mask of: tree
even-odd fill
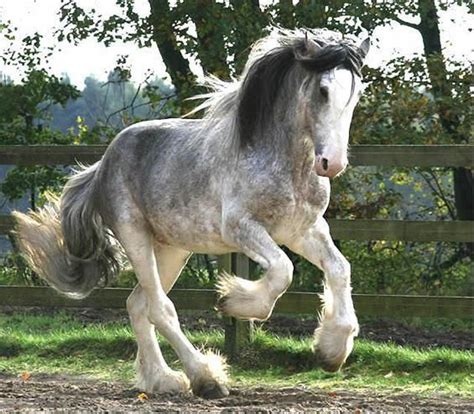
[[[71,99],[79,97],[79,91],[73,86],[50,74],[45,70],[37,67],[37,61],[39,53],[40,35],[23,39],[26,48],[17,53],[17,62],[27,66],[21,84],[16,84],[6,81],[0,82],[0,143],[10,145],[27,145],[56,143],[58,144],[70,142],[70,137],[47,127],[46,122],[48,110],[52,105],[64,105]],[[58,168],[47,166],[43,167],[16,167],[10,170],[0,187],[2,192],[10,199],[21,198],[25,192],[30,191],[30,207],[35,211],[36,205],[37,188],[43,192],[52,187],[56,187],[61,184],[63,174]],[[0,58],[9,63],[12,62],[3,55]],[[36,44],[35,48],[29,48],[31,43]]]
[[[55,105],[50,108],[50,127],[66,133],[73,125],[75,131],[79,131],[81,125],[88,127],[89,131],[103,129],[103,133],[96,137],[101,142],[105,142],[111,139],[118,131],[134,122],[145,119],[174,116],[175,97],[174,90],[160,79],[148,77],[143,83],[137,86],[126,78],[124,79],[118,70],[114,70],[109,73],[107,82],[103,82],[90,75],[84,81],[85,86],[77,99],[68,101],[65,106]],[[80,125],[76,125],[79,119]]]
[[[362,25],[371,32],[377,24],[382,24],[388,21],[393,21],[417,31],[423,39],[424,57],[422,62],[416,60],[412,62],[416,69],[426,73],[426,77],[422,77],[425,86],[432,96],[433,104],[433,113],[437,115],[441,129],[440,133],[448,137],[448,142],[457,144],[468,143],[472,132],[467,125],[472,125],[472,112],[470,108],[470,90],[471,68],[463,65],[458,62],[450,62],[444,57],[441,43],[438,10],[445,10],[449,7],[460,3],[455,1],[440,2],[438,7],[434,0],[414,0],[407,2],[397,1],[384,3],[376,7],[368,6],[364,1],[360,2],[359,9]],[[452,168],[456,214],[455,218],[461,220],[474,220],[474,182],[473,173],[470,169],[462,168]],[[474,256],[474,244],[468,245],[470,257]],[[419,22],[414,23],[401,17],[402,13]],[[463,2],[468,6],[472,9],[472,2]],[[451,70],[447,68],[448,63],[452,66]]]

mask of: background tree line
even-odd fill
[[[361,144],[416,144],[467,143],[471,134],[472,114],[470,99],[471,68],[465,63],[449,60],[443,53],[440,36],[439,13],[460,2],[427,0],[376,2],[364,0],[313,0],[260,2],[256,0],[232,0],[225,2],[199,0],[171,2],[164,0],[149,0],[149,14],[139,16],[132,0],[115,0],[117,13],[101,16],[96,10],[83,8],[78,0],[63,0],[58,12],[60,25],[55,34],[57,43],[76,43],[91,37],[106,45],[119,41],[130,42],[140,47],[155,46],[157,59],[162,58],[172,83],[170,87],[151,77],[137,87],[129,82],[131,73],[125,56],[120,57],[105,86],[89,78],[83,91],[50,74],[44,64],[54,50],[43,46],[41,36],[36,33],[23,39],[21,50],[5,49],[0,57],[4,63],[17,66],[24,74],[23,82],[16,85],[4,80],[0,85],[0,142],[11,144],[54,143],[95,143],[109,141],[120,128],[142,118],[176,116],[187,112],[193,105],[184,99],[202,91],[191,63],[199,64],[204,73],[227,79],[238,76],[246,61],[251,44],[276,25],[287,28],[306,27],[323,27],[357,35],[364,30],[372,34],[379,25],[395,22],[418,32],[423,42],[423,54],[412,59],[395,58],[382,68],[364,68],[364,77],[368,86],[355,114],[351,132],[351,142]],[[328,213],[329,217],[399,218],[432,217],[438,219],[474,220],[473,175],[470,169],[380,170],[354,168],[334,183],[333,198]],[[355,270],[373,268],[373,276],[354,280],[357,287],[379,291],[416,289],[439,292],[456,285],[456,289],[467,290],[473,282],[471,277],[473,246],[468,244],[379,242],[370,241],[366,243],[341,242],[342,249],[352,260]],[[60,167],[13,168],[2,186],[3,193],[11,199],[29,192],[33,208],[37,197],[52,187],[59,188],[65,171]],[[194,271],[202,271],[202,283],[212,282],[212,269],[208,262],[196,264]],[[297,288],[317,288],[320,281],[308,276],[295,283]],[[16,35],[13,24],[1,21],[1,34],[7,38]],[[296,258],[299,273],[313,273],[305,263]],[[410,274],[412,280],[395,279],[398,273]],[[67,117],[61,117],[62,106],[67,108]],[[464,6],[472,8],[472,3],[465,1]]]

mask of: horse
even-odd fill
[[[138,283],[126,302],[138,348],[136,362],[137,388],[147,393],[172,393],[191,392],[205,398],[220,398],[229,394],[226,363],[219,354],[197,350],[182,332],[175,307],[167,295],[192,253],[223,254],[240,251],[264,269],[261,279],[252,281],[224,274],[217,281],[218,310],[239,319],[264,320],[270,317],[275,304],[292,282],[293,264],[280,246],[284,245],[323,270],[325,277],[324,304],[314,338],[314,349],[326,370],[337,371],[349,355],[358,332],[358,323],[351,298],[350,265],[333,243],[324,214],[330,198],[330,179],[342,173],[348,163],[349,132],[353,111],[362,92],[361,70],[370,46],[369,38],[360,43],[337,32],[322,29],[290,30],[277,29],[253,45],[241,78],[226,82],[209,77],[210,93],[200,97],[206,100],[194,110],[206,112],[201,119],[187,117],[139,122],[121,131],[114,139],[99,162],[79,170],[68,180],[60,197],[37,212],[15,213],[19,244],[31,267],[55,289],[72,298],[82,298],[114,276],[120,268],[120,248],[125,253],[135,272]],[[163,358],[154,328],[169,342],[183,364],[183,371],[172,370]]]

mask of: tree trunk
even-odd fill
[[[153,39],[157,46],[172,82],[176,89],[178,96],[182,99],[190,96],[194,94],[196,83],[196,77],[190,70],[188,61],[184,58],[177,46],[177,43],[173,28],[173,21],[171,11],[167,0],[148,0],[149,2],[151,11],[150,16],[150,22],[153,28]]]
[[[232,43],[233,43],[232,50],[234,56],[235,66],[235,72],[240,75],[246,63],[252,44],[262,36],[262,31],[266,24],[266,18],[260,7],[259,0],[231,0],[230,3],[233,9],[233,15],[235,20]]]
[[[443,58],[440,37],[439,23],[436,6],[434,0],[419,0],[418,7],[418,11],[421,19],[418,29],[422,36],[428,71],[432,87],[433,96],[437,102],[439,118],[443,128],[451,135],[455,143],[463,143],[468,142],[468,138],[457,133],[457,128],[460,122],[456,115],[449,111],[449,100],[452,99],[452,93],[448,79],[446,66]],[[454,168],[453,173],[455,203],[458,220],[474,220],[473,194],[474,196],[473,174],[471,170],[466,168]],[[469,244],[470,255],[472,256],[474,244]]]
[[[324,0],[320,0],[316,1],[312,0],[299,0],[295,7],[296,13],[296,19],[299,25],[302,25],[303,27],[316,28],[323,28],[328,26],[328,14],[326,10],[327,9],[334,7],[334,1]]]
[[[295,11],[295,7],[292,0],[280,0],[277,7],[278,19],[282,27],[292,29],[296,27]]]
[[[229,79],[230,75],[229,66],[227,62],[227,52],[225,47],[224,34],[218,31],[219,27],[214,20],[222,18],[221,13],[225,5],[219,3],[215,3],[209,4],[208,0],[196,0],[196,7],[191,17],[196,26],[197,37],[199,42],[198,55],[204,72],[214,75],[221,79]]]

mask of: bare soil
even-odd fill
[[[86,411],[137,412],[203,412],[218,413],[241,412],[263,413],[288,412],[378,412],[382,411],[397,412],[474,412],[474,400],[436,397],[424,398],[409,394],[384,394],[368,392],[338,391],[330,392],[304,387],[280,388],[233,388],[227,398],[216,400],[205,400],[192,395],[170,396],[150,396],[139,398],[139,392],[120,383],[100,382],[74,377],[46,376],[35,376],[26,381],[9,376],[0,376],[0,411],[15,412],[41,411],[52,412]]]

